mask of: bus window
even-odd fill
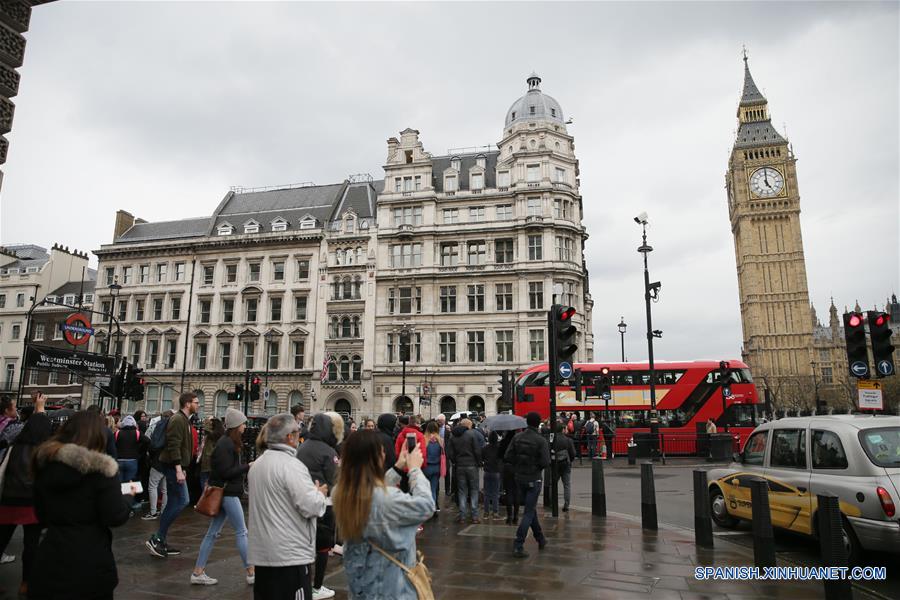
[[[753,381],[751,374],[750,369],[741,369],[739,370],[741,377],[741,381],[747,383],[752,383]]]
[[[612,385],[621,386],[629,386],[633,384],[632,379],[632,375],[629,371],[624,373],[612,373]]]
[[[639,385],[649,386],[650,382],[650,377],[649,372],[643,372],[635,375],[635,380],[640,382]]]
[[[673,385],[680,379],[684,372],[682,371],[661,371],[657,373],[657,385]]]

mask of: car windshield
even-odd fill
[[[869,429],[860,431],[859,438],[862,446],[868,456],[873,463],[882,467],[900,467],[900,427],[890,427],[886,428]]]

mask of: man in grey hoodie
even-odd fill
[[[465,522],[467,510],[467,498],[470,505],[472,524],[480,524],[478,503],[480,485],[479,468],[482,461],[482,443],[478,438],[484,438],[481,434],[472,429],[473,425],[471,420],[463,418],[457,426],[452,429],[452,435],[446,449],[448,458],[452,460],[457,472],[458,500],[460,512],[456,522]]]

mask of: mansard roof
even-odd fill
[[[484,188],[496,188],[496,168],[499,156],[499,150],[451,155],[432,158],[432,169],[435,191],[443,192],[444,171],[450,168],[452,159],[458,159],[460,163],[460,169],[458,185],[458,190],[469,190],[469,170],[476,165],[476,158],[485,157]]]
[[[210,227],[212,217],[198,217],[172,221],[164,221],[149,223],[136,223],[113,242],[120,243],[200,237],[206,235]]]

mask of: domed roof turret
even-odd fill
[[[516,122],[535,120],[550,120],[564,125],[563,113],[560,104],[553,98],[541,92],[539,86],[541,79],[536,73],[532,73],[527,79],[528,89],[527,93],[518,99],[512,104],[507,113],[504,126],[507,127]]]

